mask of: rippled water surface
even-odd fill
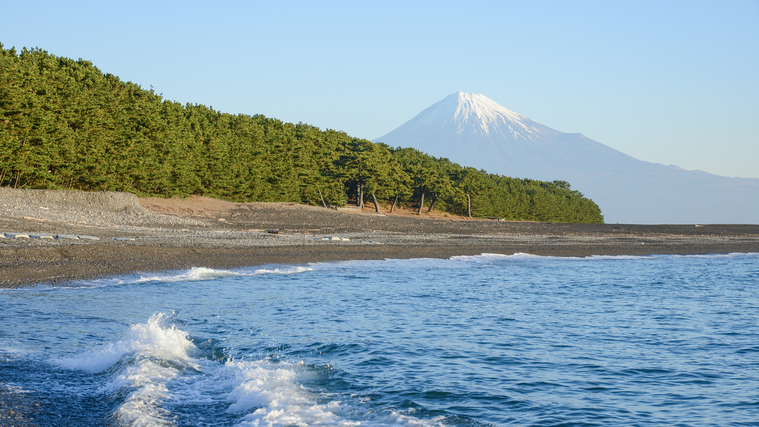
[[[445,260],[397,260],[270,266],[229,271],[203,269],[78,283],[68,288],[34,288],[0,291],[0,398],[15,402],[23,420],[42,426],[122,425],[126,426],[309,425],[379,426],[390,425],[563,425],[656,426],[667,425],[759,425],[759,254],[692,256],[554,258],[519,255],[509,256],[486,255]]]

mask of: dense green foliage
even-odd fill
[[[53,56],[44,51],[5,49],[0,43],[0,187],[123,191],[143,195],[176,196],[203,195],[236,201],[285,201],[312,204],[344,205],[348,200],[373,201],[367,196],[417,207],[466,214],[469,197],[473,216],[560,222],[604,222],[599,207],[563,181],[549,182],[510,178],[475,170],[407,148],[394,148],[300,123],[292,124],[265,117],[221,113],[201,105],[180,105],[110,74],[104,74],[89,62]]]

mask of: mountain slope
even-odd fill
[[[601,207],[607,222],[644,223],[759,223],[759,179],[729,178],[641,161],[581,135],[560,132],[506,109],[483,95],[458,92],[428,108],[395,130],[375,140],[394,146],[408,146],[438,157],[445,157],[455,162],[503,175],[552,181],[564,180],[593,200]]]

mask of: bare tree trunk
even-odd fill
[[[323,198],[322,194],[320,190],[318,190],[321,200],[322,204],[324,208],[327,208],[326,204]]]
[[[378,204],[375,194],[376,193],[371,193],[371,194],[375,208],[376,213],[380,213],[379,207]]]
[[[422,209],[424,204],[424,191],[421,196],[421,200],[419,206],[417,214],[421,214]]]
[[[393,213],[394,209],[395,206],[398,199],[398,196],[396,196],[391,206],[390,213]]]
[[[469,194],[466,194],[467,200],[467,209],[468,217],[470,218],[472,217],[471,212],[471,199]]]
[[[357,204],[359,208],[359,209],[363,209],[364,205],[364,201],[363,186],[362,184],[358,184],[358,199]]]
[[[439,199],[436,196],[435,197],[433,192],[432,202],[430,207],[427,212],[431,212],[433,210],[437,200]]]

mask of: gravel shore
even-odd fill
[[[60,284],[77,280],[124,274],[195,267],[227,268],[274,263],[294,264],[336,260],[436,257],[490,253],[512,254],[517,252],[557,256],[688,254],[759,252],[759,225],[666,225],[562,224],[468,219],[456,217],[396,214],[380,215],[368,210],[361,213],[347,213],[324,208],[282,203],[234,203],[199,197],[183,199],[139,199],[131,194],[110,192],[92,193],[0,188],[0,237],[0,256],[0,287],[8,288],[41,284]]]

